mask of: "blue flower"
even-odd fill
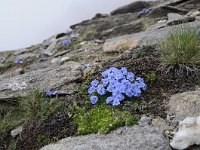
[[[99,81],[98,80],[94,80],[91,82],[91,86],[92,86],[96,87],[99,83]]]
[[[113,97],[108,97],[106,100],[107,105],[108,104],[112,102],[113,101]]]
[[[62,41],[61,40],[61,44],[62,46],[71,44],[72,42],[72,40],[68,38],[69,39],[66,39]]]
[[[150,12],[150,9],[148,8],[144,8],[138,12],[139,15],[146,14]]]
[[[128,72],[127,77],[127,79],[131,81],[132,83],[134,81],[135,77],[135,76],[132,72]]]
[[[88,93],[91,94],[95,92],[96,92],[96,88],[93,86],[92,86],[88,89]]]
[[[91,96],[90,98],[91,102],[93,105],[97,103],[98,99],[98,97],[96,96]]]
[[[20,58],[16,58],[15,60],[15,64],[18,64],[23,63],[23,60]]]
[[[123,75],[127,75],[128,72],[126,68],[124,67],[123,67],[119,70],[121,71]]]
[[[106,93],[106,91],[104,87],[102,86],[104,85],[99,85],[97,89],[98,94],[103,95],[107,94]]]
[[[113,100],[112,104],[113,106],[117,106],[120,105],[120,101],[116,100]]]

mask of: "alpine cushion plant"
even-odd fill
[[[147,86],[144,82],[144,79],[140,77],[136,77],[134,73],[130,72],[129,73],[125,67],[120,68],[122,69],[117,69],[116,67],[112,67],[101,73],[102,78],[100,81],[96,80],[93,80],[88,90],[88,93],[91,94],[90,100],[93,105],[97,103],[98,101],[98,97],[97,95],[103,96],[104,95],[108,95],[108,97],[106,99],[106,103],[115,106],[119,105],[121,102],[121,101],[125,100],[125,97],[137,97],[141,96],[141,94],[142,90],[146,90]]]

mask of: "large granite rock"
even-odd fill
[[[81,80],[81,79],[83,75],[83,69],[84,69],[82,64],[77,62],[76,62],[71,61],[67,62],[61,66],[57,65],[53,65],[53,64],[46,68],[31,71],[21,75],[13,76],[15,77],[5,76],[0,76],[0,97],[1,99],[11,97],[13,97],[17,95],[19,96],[23,96],[26,92],[27,90],[32,89],[38,88],[39,89],[45,91],[48,89],[60,89],[64,90],[69,93],[73,93],[73,91],[77,89],[72,87],[71,87],[67,91],[67,87],[72,83],[78,81],[76,80]],[[63,89],[61,88],[64,87]]]
[[[137,41],[137,44],[141,46],[146,45],[152,45],[156,44],[169,33],[173,30],[171,29],[178,28],[176,29],[182,28],[183,25],[185,25],[192,28],[198,28],[200,25],[200,21],[194,21],[196,22],[187,23],[174,26],[168,26],[163,28],[152,30],[150,30],[133,34],[127,35],[122,36],[118,37],[111,38],[106,40],[105,45],[107,42],[114,41],[122,41],[120,40],[127,41]]]
[[[183,15],[187,14],[188,12],[187,10],[179,9],[175,7],[171,6],[159,6],[161,7],[156,7],[150,12],[148,16],[154,18],[166,18],[168,13],[177,13]]]
[[[200,91],[192,91],[190,92],[185,92],[180,94],[176,94],[171,97],[169,101],[169,109],[170,113],[174,114],[177,120],[182,120],[187,117],[191,117],[200,116]]]
[[[94,150],[156,150],[171,150],[168,141],[164,135],[162,131],[157,128],[149,126],[142,127],[138,126],[134,126],[130,127],[124,127],[112,132],[112,133],[105,135],[89,135],[85,136],[75,137],[64,139],[60,141],[55,144],[51,144],[44,147],[40,150]]]
[[[145,23],[141,21],[135,21],[137,22],[133,22],[126,24],[118,26],[115,27],[107,30],[103,31],[101,35],[104,37],[111,37],[124,35],[129,34],[137,33],[142,31],[145,30]]]
[[[132,3],[119,8],[116,8],[118,9],[112,11],[111,14],[112,15],[122,14],[127,13],[134,13],[139,11],[145,8],[149,8],[150,6],[151,5],[147,2],[141,1],[136,1],[138,2],[134,2]]]

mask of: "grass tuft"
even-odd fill
[[[195,30],[190,28],[183,27],[179,29],[174,29],[165,37],[167,38],[163,38],[158,45],[158,47],[161,53],[162,57],[162,63],[166,65],[183,65],[187,66],[200,64],[200,36],[195,34]]]

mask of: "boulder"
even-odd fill
[[[178,9],[178,8],[170,6],[159,6],[161,7],[157,7],[153,9],[152,10],[148,15],[149,17],[154,18],[166,18],[167,16],[167,14],[171,13],[175,13],[183,15],[187,14],[189,12],[186,10]]]
[[[185,92],[180,94],[176,94],[172,96],[171,97],[169,101],[169,109],[170,113],[174,114],[177,120],[181,121],[182,120],[187,117],[191,117],[200,116],[200,91],[191,91],[189,92]]]
[[[170,26],[174,25],[181,24],[189,22],[191,22],[195,21],[195,17],[183,16],[182,18],[173,20],[167,22],[167,25]]]
[[[133,38],[132,40],[132,38],[128,39],[118,39],[114,38],[112,39],[111,39],[105,42],[103,47],[103,51],[106,53],[117,53],[122,52],[129,49],[136,48],[139,44],[138,40]]]
[[[149,8],[150,6],[151,5],[147,2],[141,1],[136,1],[138,2],[134,2],[119,8],[116,8],[118,9],[112,11],[111,14],[112,15],[122,14],[127,13],[133,13],[138,12],[143,9],[145,8]]]
[[[140,21],[136,21],[138,22],[131,22],[131,23],[118,26],[115,27],[111,29],[103,31],[101,35],[104,37],[111,37],[124,35],[129,34],[131,34],[143,31],[145,29],[145,25],[144,22]]]
[[[96,134],[77,137],[67,138],[60,141],[55,144],[51,144],[44,147],[40,150],[94,150],[145,150],[171,150],[168,141],[164,135],[162,131],[157,128],[149,126],[142,127],[138,126],[134,126],[130,127],[124,127],[112,132],[112,133],[105,135],[100,135]]]
[[[181,150],[188,148],[190,146],[195,145],[193,144],[200,145],[200,116],[198,117],[188,117],[179,123],[179,129],[178,131],[173,138],[170,144],[173,148]]]

